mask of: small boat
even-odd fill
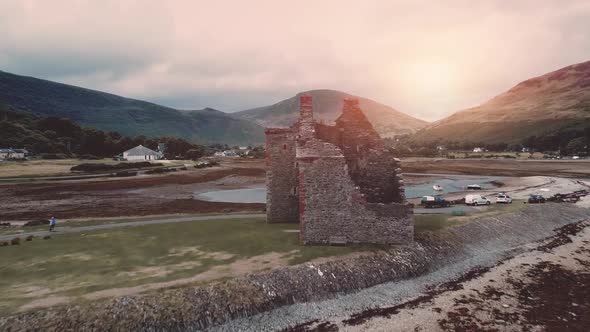
[[[433,186],[433,190],[438,191],[443,191],[443,187],[437,184],[436,184],[434,185]]]
[[[469,190],[481,190],[481,186],[477,184],[470,184],[472,185],[468,185],[467,188]]]

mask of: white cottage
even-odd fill
[[[124,152],[123,153],[123,158],[128,161],[142,161],[157,160],[162,158],[162,153],[155,151],[141,145],[138,146]]]
[[[29,152],[25,149],[14,149],[10,148],[8,149],[0,149],[0,160],[9,159],[25,159]]]

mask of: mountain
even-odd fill
[[[481,105],[476,107],[457,112],[448,117],[433,123],[417,133],[411,139],[417,142],[422,141],[431,141],[441,139],[455,141],[463,141],[493,143],[502,142],[510,143],[518,142],[527,137],[549,134],[559,130],[584,127],[590,125],[590,61],[568,66],[553,72],[521,82],[512,88]]]
[[[264,142],[264,132],[263,128],[249,121],[229,116],[225,113],[211,109],[183,111],[139,100],[132,99],[102,92],[30,77],[21,76],[0,71],[0,102],[12,108],[45,116],[67,117],[82,125],[109,131],[116,131],[128,136],[144,135],[149,137],[162,136],[176,136],[197,143],[224,143],[233,144],[260,143]]]
[[[297,121],[299,112],[299,96],[303,94],[309,94],[313,96],[314,117],[319,120],[323,120],[328,123],[335,120],[340,114],[342,109],[343,99],[354,97],[359,99],[360,107],[374,127],[382,137],[390,137],[395,135],[412,133],[426,126],[427,122],[410,116],[400,112],[390,107],[368,99],[351,95],[343,92],[332,90],[314,90],[300,93],[293,97],[279,102],[273,105],[256,108],[234,113],[233,115],[240,118],[254,121],[264,127],[288,127]]]

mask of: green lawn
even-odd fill
[[[343,255],[355,252],[383,250],[382,246],[350,246],[342,247],[320,246],[300,246],[297,233],[285,231],[299,229],[297,224],[267,224],[262,217],[239,219],[211,220],[153,225],[86,232],[82,233],[53,235],[48,241],[37,237],[31,242],[24,241],[18,246],[0,247],[0,316],[31,309],[63,303],[87,301],[124,294],[131,288],[130,293],[184,285],[200,284],[273,268],[302,263],[316,258]],[[477,218],[519,211],[527,206],[521,202],[516,202],[510,205],[493,205],[478,213],[462,216],[438,215],[415,215],[415,232],[437,231],[446,227],[468,222]],[[73,221],[69,226],[73,227],[104,222],[99,220]],[[139,221],[145,218],[111,220],[107,222]]]
[[[498,157],[502,158],[509,155],[509,158],[522,159],[542,159],[546,154],[539,152],[483,152],[461,151],[452,151],[447,153],[447,155],[458,159],[463,158],[491,158]]]
[[[213,220],[155,225],[89,232],[85,234],[66,234],[54,236],[49,241],[36,238],[30,242],[23,242],[18,246],[0,247],[0,295],[0,316],[28,308],[21,306],[42,301],[61,301],[65,298],[68,302],[83,301],[85,295],[104,290],[185,279],[180,284],[196,284],[226,278],[245,273],[269,269],[278,265],[298,264],[315,258],[346,254],[357,251],[379,249],[375,247],[358,246],[342,247],[316,246],[299,246],[297,233],[283,232],[299,227],[292,224],[268,224],[261,218],[235,220]]]
[[[40,177],[53,176],[74,175],[70,171],[71,167],[84,163],[96,163],[113,165],[112,164],[124,163],[124,161],[115,161],[111,159],[105,158],[106,159],[92,160],[67,159],[59,160],[38,160],[16,161],[5,161],[0,164],[0,178],[5,177],[9,178],[14,177]],[[192,161],[180,160],[172,160],[170,161],[154,161],[162,163],[165,166],[181,166],[181,165],[193,163]]]
[[[73,228],[85,226],[112,224],[143,221],[156,219],[161,220],[181,218],[186,218],[194,216],[203,217],[201,216],[226,215],[228,214],[220,212],[218,213],[208,213],[181,215],[163,215],[157,216],[135,217],[111,218],[89,219],[80,220],[78,219],[74,219],[65,221],[57,220],[57,230],[68,228]],[[5,235],[14,234],[15,237],[22,233],[27,233],[48,230],[49,225],[32,226],[26,227],[12,225],[11,227],[0,227],[0,235]],[[248,212],[239,212],[239,214],[248,214]]]
[[[481,207],[481,211],[470,213],[460,216],[455,216],[447,214],[419,214],[414,216],[415,232],[418,233],[429,231],[436,231],[444,228],[469,222],[479,218],[496,216],[501,214],[514,213],[524,210],[527,206],[522,200],[514,200],[512,204],[494,204],[485,207]]]

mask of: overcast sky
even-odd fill
[[[477,105],[506,90],[518,82],[571,64],[590,60],[590,0],[472,1],[348,0],[190,1],[109,0],[63,1],[0,0],[0,70],[68,83],[185,109],[211,107],[230,112],[271,104],[305,90],[325,88],[340,90],[370,98],[422,119],[435,120],[461,109]]]

